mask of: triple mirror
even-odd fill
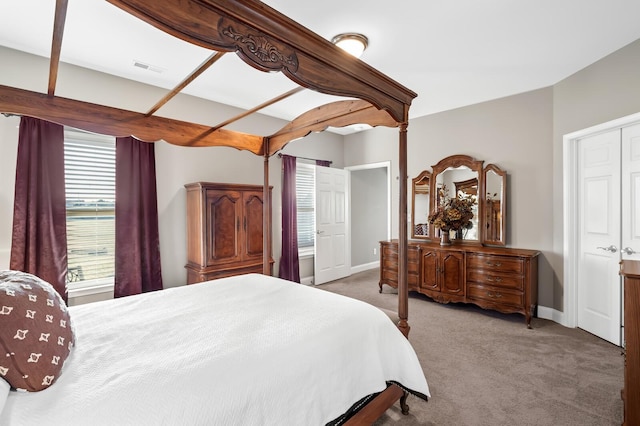
[[[432,167],[431,172],[425,170],[412,180],[412,200],[411,239],[439,240],[441,231],[428,222],[429,215],[438,205],[444,188],[448,197],[471,197],[476,201],[472,207],[473,215],[470,227],[451,232],[451,239],[455,242],[494,245],[506,245],[505,231],[506,227],[506,199],[507,187],[506,172],[494,164],[490,164],[483,168],[483,161],[464,155],[455,155],[443,159]]]

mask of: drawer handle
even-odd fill
[[[488,266],[494,267],[498,267],[502,266],[502,263],[500,262],[494,262],[488,261],[486,262]]]
[[[500,277],[489,276],[488,275],[487,280],[491,282],[496,282],[498,283],[502,281],[502,278]]]
[[[496,292],[488,291],[487,294],[489,297],[496,298],[501,298],[502,296],[502,294],[498,292]]]

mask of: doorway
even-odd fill
[[[351,207],[350,211],[351,221],[351,244],[352,274],[379,267],[379,241],[391,239],[391,165],[389,161],[346,167],[351,176]]]
[[[622,283],[618,273],[620,259],[640,259],[640,164],[640,114],[633,115],[564,136],[564,175],[565,289],[564,310],[566,317],[565,325],[580,328],[617,345],[622,345]]]

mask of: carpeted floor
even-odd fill
[[[623,384],[624,359],[620,348],[579,329],[569,329],[551,321],[535,318],[532,322],[533,329],[527,329],[522,315],[514,314],[507,315],[481,309],[471,305],[456,304],[442,305],[416,293],[410,293],[409,302],[410,339],[421,362],[432,396],[428,402],[409,396],[410,414],[402,416],[397,403],[374,425],[474,425],[597,426],[620,425],[622,421],[622,402],[619,394]],[[388,310],[397,311],[397,291],[385,286],[381,295],[378,291],[379,270],[375,269],[355,274],[347,278],[318,286],[322,289],[356,298]]]

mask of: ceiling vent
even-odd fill
[[[136,60],[134,60],[134,66],[142,69],[152,71],[158,73],[162,73],[166,70],[163,68],[149,64]]]

